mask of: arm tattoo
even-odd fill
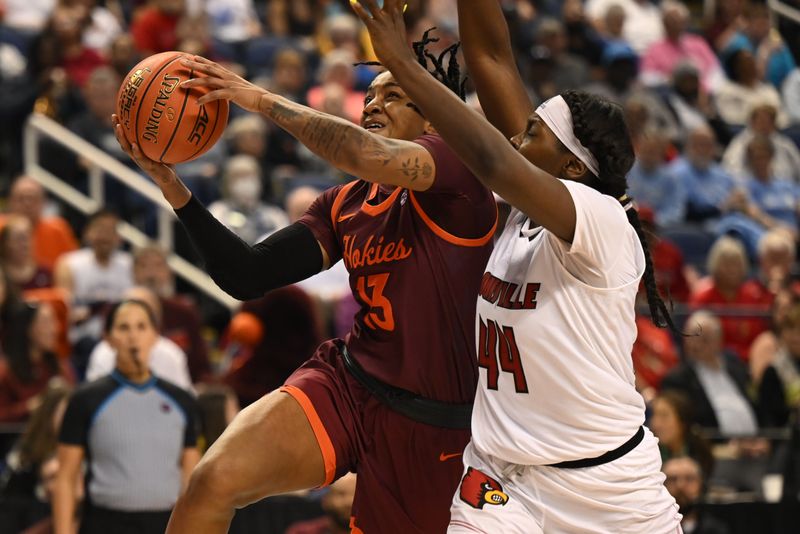
[[[381,140],[376,139],[374,135],[349,122],[303,107],[287,105],[279,101],[273,104],[266,114],[277,124],[295,137],[308,148],[324,159],[335,165],[355,166],[360,161],[376,161],[383,167],[387,166],[393,159],[395,155]],[[429,165],[427,173],[432,172]]]
[[[430,164],[426,162],[422,164],[420,164],[418,156],[413,158],[409,158],[402,162],[402,166],[401,170],[404,175],[409,177],[411,181],[415,181],[416,179],[421,177],[425,179],[429,179],[433,169]]]

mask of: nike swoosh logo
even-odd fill
[[[340,215],[337,220],[337,222],[342,222],[351,218],[355,216],[358,212],[354,212],[354,213],[344,215]]]
[[[441,462],[448,461],[446,460],[451,459],[462,455],[462,453],[458,452],[460,453],[454,453],[450,454],[440,453],[439,460]]]

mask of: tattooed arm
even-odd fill
[[[282,97],[268,93],[261,97],[259,110],[316,154],[343,171],[368,181],[399,186],[421,191],[430,188],[435,178],[435,164],[432,156],[426,149],[414,142],[387,138],[374,134],[346,120],[317,111],[290,101]]]
[[[382,137],[346,120],[298,104],[256,86],[215,63],[197,56],[194,61],[184,60],[184,64],[205,76],[183,82],[182,87],[204,87],[211,90],[198,101],[202,104],[221,98],[229,100],[250,111],[262,113],[297,139],[313,152],[341,170],[368,181],[423,191],[429,189],[434,182],[436,169],[433,157],[424,147],[411,141]]]

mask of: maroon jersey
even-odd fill
[[[437,167],[433,186],[425,192],[381,186],[360,180],[330,189],[319,197],[300,221],[309,227],[328,254],[332,264],[342,259],[348,271],[351,289],[360,305],[353,327],[346,340],[349,349],[366,371],[385,382],[440,401],[461,403],[473,401],[477,377],[474,336],[474,317],[479,283],[491,251],[497,213],[493,195],[466,168],[438,136],[423,136],[416,141],[431,153]]]

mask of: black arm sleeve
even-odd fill
[[[319,244],[310,229],[301,223],[295,223],[278,231],[254,246],[250,246],[223,225],[193,196],[187,205],[175,211],[204,262],[208,273],[223,290],[235,298],[242,300],[258,298],[268,291],[306,279],[322,270],[323,259]]]

